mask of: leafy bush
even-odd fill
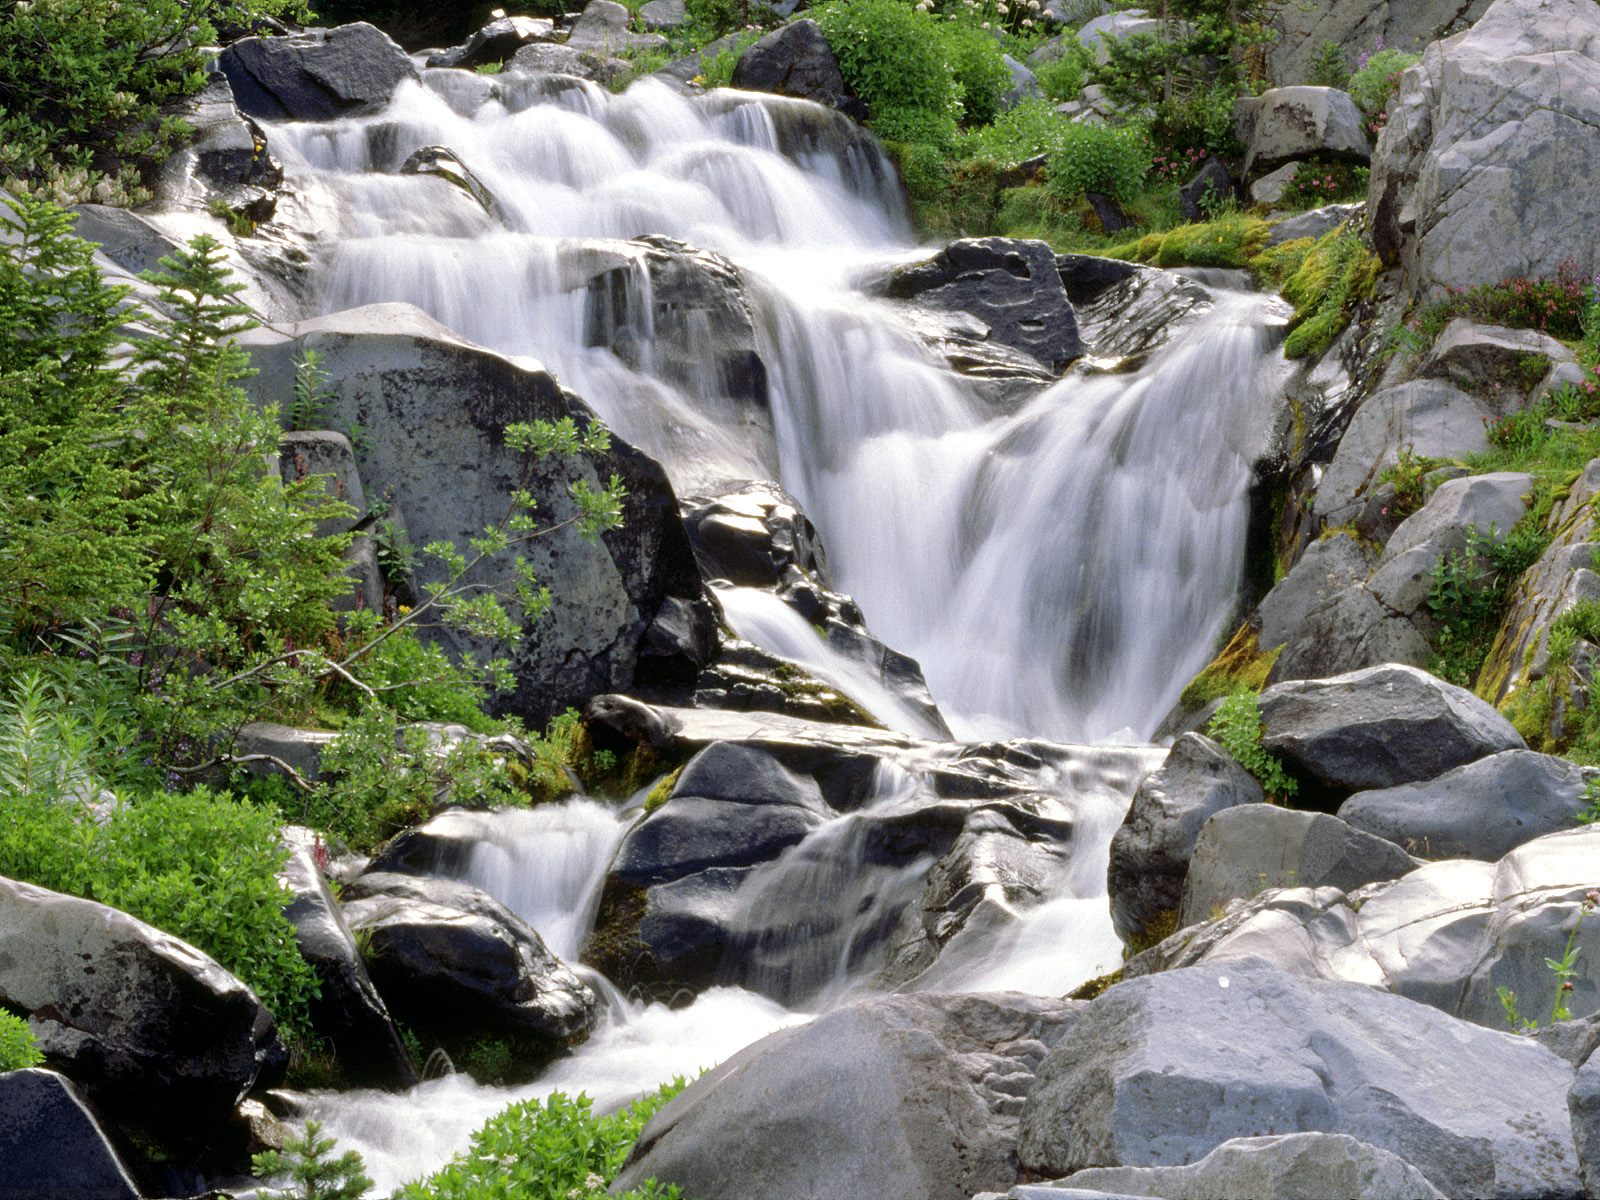
[[[1288,774],[1279,757],[1262,747],[1262,724],[1257,692],[1242,688],[1223,700],[1207,726],[1208,734],[1261,784],[1269,799],[1292,799],[1298,790],[1298,781]]]
[[[1294,175],[1284,189],[1281,199],[1281,207],[1288,209],[1302,209],[1313,208],[1349,199],[1358,199],[1366,196],[1370,171],[1365,167],[1341,161],[1307,161],[1297,164]]]
[[[1559,264],[1555,276],[1542,278],[1510,277],[1496,284],[1481,284],[1468,289],[1452,289],[1445,297],[1426,306],[1416,319],[1415,330],[1430,345],[1449,320],[1460,315],[1491,324],[1540,330],[1559,338],[1574,340],[1586,337],[1586,315],[1596,306],[1594,285],[1579,269],[1575,260],[1569,259]],[[1590,318],[1590,324],[1600,329],[1600,319]]]
[[[1374,138],[1382,130],[1387,118],[1387,106],[1398,90],[1401,74],[1421,60],[1419,55],[1395,49],[1380,49],[1365,60],[1351,76],[1347,89],[1367,120],[1368,131]]]
[[[303,8],[297,0],[28,0],[5,5],[0,31],[0,187],[13,193],[31,193],[67,204],[90,199],[105,203],[132,204],[150,198],[140,179],[142,168],[167,156],[189,130],[165,109],[170,101],[195,93],[205,84],[205,46],[216,44],[218,23],[246,24],[262,15],[296,16]]]
[[[1067,122],[1060,128],[1049,149],[1047,167],[1047,185],[1058,200],[1068,204],[1078,201],[1088,192],[1097,192],[1118,200],[1129,200],[1138,193],[1150,171],[1153,156],[1145,133],[1137,127],[1101,126]]]
[[[1310,63],[1308,81],[1312,85],[1344,89],[1348,87],[1352,73],[1343,47],[1336,41],[1324,40],[1319,45]]]
[[[602,1200],[650,1116],[687,1085],[681,1076],[652,1094],[610,1116],[594,1117],[589,1098],[581,1093],[575,1099],[557,1091],[542,1102],[535,1100],[512,1105],[475,1132],[468,1151],[424,1181],[403,1185],[394,1200],[586,1200]],[[680,1194],[676,1186],[660,1186],[652,1180],[642,1188],[622,1194],[624,1200],[677,1200]]]
[[[1466,549],[1441,556],[1432,569],[1427,607],[1441,628],[1433,640],[1436,654],[1429,664],[1430,670],[1453,683],[1470,687],[1475,681],[1492,646],[1517,581],[1547,547],[1550,538],[1539,523],[1527,518],[1500,538],[1493,531],[1470,530]]]
[[[973,126],[987,125],[999,114],[1001,101],[1013,85],[999,44],[989,32],[961,22],[950,22],[938,26],[944,51],[953,73],[963,111],[964,122]]]
[[[0,1009],[0,1074],[12,1071],[38,1066],[45,1060],[27,1023],[24,1019]]]
[[[1074,39],[1068,43],[1067,49],[1061,56],[1039,64],[1034,70],[1036,79],[1046,98],[1056,104],[1073,102],[1081,97],[1087,78],[1088,55]]]
[[[884,139],[940,145],[950,145],[963,112],[956,73],[947,55],[941,23],[927,13],[900,0],[833,0],[811,11],[834,53],[846,82],[867,105],[873,125]]]

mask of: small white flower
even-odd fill
[[[1034,23],[1031,18],[1023,18],[1020,23],[1023,28],[1031,28]]]
[[[1009,11],[1008,5],[1002,2],[996,5],[996,9],[999,14],[1004,15],[1008,13]]]

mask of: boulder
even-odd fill
[[[1485,425],[1498,414],[1486,403],[1440,380],[1416,380],[1375,392],[1356,411],[1318,485],[1314,505],[1316,513],[1328,526],[1350,523],[1361,511],[1366,494],[1377,490],[1381,474],[1396,463],[1400,448],[1408,448],[1419,457],[1459,458],[1486,449]]]
[[[1525,748],[1521,736],[1495,709],[1469,692],[1413,667],[1390,663],[1321,680],[1292,681],[1273,685],[1260,694],[1264,748],[1282,756],[1291,770],[1318,788],[1337,794],[1430,779],[1450,769],[1504,750]]]
[[[1359,216],[1361,205],[1351,203],[1328,205],[1296,214],[1279,220],[1272,224],[1267,241],[1269,247],[1307,238],[1319,239],[1333,230]]]
[[[679,29],[689,22],[689,16],[684,0],[649,0],[639,9],[639,19],[647,32],[664,33]]]
[[[344,1078],[356,1086],[404,1089],[418,1082],[415,1067],[371,978],[347,922],[324,877],[321,863],[326,862],[327,850],[311,830],[290,825],[283,832],[291,853],[279,875],[294,897],[284,912],[295,929],[297,947],[319,977],[320,993],[311,1003],[311,1017],[318,1034],[330,1044]]]
[[[1078,41],[1093,52],[1097,64],[1103,65],[1110,59],[1106,42],[1122,41],[1137,36],[1157,38],[1161,31],[1161,23],[1141,9],[1128,9],[1095,17],[1079,26],[1076,34]]]
[[[914,1196],[922,1200],[967,1200],[978,1190],[1009,1186],[1017,1178],[1013,1143],[1017,1116],[1037,1063],[1078,1006],[1072,1001],[1004,994],[884,996],[831,1012],[809,1024],[771,1034],[702,1076],[657,1113],[642,1132],[614,1186],[619,1192],[654,1178],[700,1200],[795,1200]]]
[[[697,559],[706,578],[726,580],[736,586],[776,589],[782,585],[791,571],[801,572],[826,587],[830,583],[826,557],[819,534],[794,499],[774,483],[760,482],[745,485],[737,491],[688,502],[685,523]]]
[[[1579,1069],[1568,1098],[1572,1128],[1584,1186],[1588,1195],[1600,1194],[1600,1055],[1592,1054]]]
[[[775,93],[810,100],[835,108],[846,107],[854,98],[844,79],[834,55],[816,22],[807,18],[786,24],[763,36],[745,50],[736,63],[732,77],[732,86],[746,90]]]
[[[401,1020],[427,1030],[461,1036],[475,1030],[530,1037],[553,1051],[583,1040],[595,1023],[597,1003],[594,993],[546,947],[537,933],[492,897],[469,885],[442,879],[368,871],[345,887],[344,915],[351,929],[369,937],[368,968],[386,1002]]]
[[[1348,892],[1368,883],[1398,878],[1419,865],[1393,842],[1360,830],[1328,814],[1293,811],[1265,804],[1250,804],[1221,811],[1208,819],[1195,844],[1184,886],[1179,922],[1189,926],[1215,916],[1231,900],[1253,897],[1267,888],[1332,886]]]
[[[299,322],[284,335],[259,329],[248,337],[259,373],[246,385],[261,396],[288,394],[294,363],[305,349],[317,349],[328,378],[330,421],[366,430],[369,443],[360,463],[367,492],[388,497],[405,515],[409,537],[416,546],[443,539],[461,547],[507,517],[516,490],[527,488],[536,498],[543,525],[558,526],[575,514],[567,486],[578,479],[595,487],[615,472],[626,488],[621,527],[592,542],[567,526],[522,546],[522,554],[556,599],[510,654],[516,685],[496,703],[536,724],[598,692],[628,686],[688,684],[711,653],[715,629],[671,487],[659,464],[615,437],[608,452],[575,460],[539,459],[507,449],[502,432],[514,421],[574,419],[583,427],[595,417],[538,365],[513,361],[471,345],[409,305],[381,304]],[[437,638],[455,651],[476,650],[482,659],[506,653],[505,645],[439,630]],[[425,560],[413,582],[419,589],[443,578],[443,568]],[[508,553],[491,559],[489,577],[504,578],[512,570]],[[678,633],[657,627],[667,617],[678,623]]]
[[[523,16],[499,17],[478,30],[462,45],[430,55],[426,61],[427,67],[470,69],[486,64],[501,63],[512,57],[525,45],[552,41],[556,36],[553,20]]]
[[[669,46],[667,39],[659,33],[635,33],[630,27],[633,16],[626,7],[615,0],[588,0],[567,38],[566,45],[571,49],[600,52],[613,55],[665,49]]]
[[[1394,663],[1420,667],[1430,659],[1433,648],[1412,622],[1390,611],[1366,586],[1357,584],[1335,592],[1293,631],[1267,675],[1271,685],[1293,680],[1307,680]]]
[[[1124,942],[1147,937],[1164,919],[1171,921],[1180,907],[1196,841],[1210,816],[1234,806],[1259,804],[1264,795],[1257,781],[1214,743],[1197,733],[1185,733],[1178,738],[1161,767],[1141,781],[1125,820],[1112,838],[1107,875],[1113,925]]]
[[[1600,271],[1600,246],[1588,233],[1588,215],[1600,207],[1600,10],[1590,0],[1496,0],[1468,31],[1427,47],[1419,64],[1405,72],[1374,155],[1368,207],[1374,245],[1387,265],[1403,267],[1406,293],[1430,300],[1447,291],[1515,277],[1551,276],[1568,259],[1584,279]]]
[[[1371,572],[1376,557],[1371,548],[1347,531],[1338,530],[1311,543],[1284,577],[1276,583],[1258,607],[1258,647],[1268,652],[1289,643],[1340,592],[1363,583]]]
[[[1352,825],[1429,858],[1462,857],[1493,861],[1535,837],[1569,828],[1586,805],[1585,788],[1600,772],[1563,759],[1523,750],[1509,750],[1459,767],[1428,781],[1355,794],[1340,807],[1338,816]]]
[[[952,241],[930,260],[895,269],[882,286],[888,297],[927,307],[971,314],[987,326],[989,339],[1029,355],[1046,369],[1059,373],[1085,352],[1074,313],[1068,300],[1054,254],[1044,242],[997,238]]]
[[[1339,1133],[1402,1156],[1446,1195],[1506,1197],[1571,1194],[1580,1184],[1565,1103],[1572,1069],[1534,1041],[1471,1026],[1436,1010],[1363,985],[1298,978],[1259,960],[1239,960],[1178,970],[1123,982],[1089,1005],[1043,1062],[1023,1110],[1017,1145],[1022,1168],[1053,1177],[1091,1166],[1178,1166],[1198,1161],[1232,1138],[1304,1132]]]
[[[1316,57],[1329,42],[1342,48],[1347,66],[1357,68],[1375,49],[1388,48],[1414,52],[1480,18],[1490,0],[1421,0],[1334,0],[1324,4],[1284,5],[1273,8],[1269,19],[1275,36],[1265,47],[1267,75],[1276,84],[1302,83],[1309,78]]]
[[[234,101],[232,89],[225,75],[214,72],[201,92],[182,103],[182,117],[194,130],[187,144],[162,163],[156,189],[164,205],[207,207],[217,201],[255,222],[269,220],[276,208],[276,190],[283,178],[282,167],[268,151],[266,136],[258,124],[241,113]]]
[[[1520,1018],[1548,1025],[1558,997],[1556,980],[1546,963],[1576,949],[1576,968],[1566,1000],[1573,1013],[1600,1011],[1600,929],[1583,915],[1593,888],[1592,856],[1600,847],[1600,831],[1585,827],[1550,834],[1524,844],[1494,864],[1454,858],[1424,864],[1396,881],[1372,884],[1348,895],[1333,887],[1272,889],[1251,900],[1231,903],[1220,918],[1180,932],[1125,965],[1128,978],[1188,966],[1257,957],[1305,976],[1377,986],[1492,1030],[1520,1028],[1509,1019],[1501,991],[1508,993]],[[1551,1050],[1570,1060],[1600,1040],[1600,1031],[1556,1027],[1540,1034]]]
[[[220,65],[229,82],[239,108],[248,115],[266,119],[315,120],[374,112],[386,106],[401,83],[419,78],[417,70],[403,50],[378,28],[363,22],[326,29],[313,29],[287,36],[245,38],[231,44],[221,54]]]
[[[1247,135],[1241,138],[1247,146],[1244,168],[1245,177],[1267,173],[1287,163],[1317,157],[1366,162],[1371,153],[1361,112],[1348,94],[1335,88],[1300,85],[1270,89],[1257,96],[1240,98],[1235,107],[1235,119]]]
[[[241,727],[235,735],[232,757],[253,774],[269,775],[280,772],[285,766],[309,783],[320,779],[322,752],[339,734],[328,730],[306,730],[269,722],[251,722]]]
[[[1184,216],[1191,221],[1203,221],[1209,219],[1209,213],[1225,202],[1236,199],[1238,194],[1238,184],[1221,160],[1211,156],[1197,173],[1186,183],[1179,188],[1180,205]]]
[[[576,49],[564,44],[534,43],[522,47],[503,68],[502,75],[527,74],[531,75],[548,74],[566,75],[598,83],[603,85],[627,71],[630,65],[625,61],[600,52]]]
[[[465,165],[453,151],[441,146],[426,146],[412,152],[400,166],[400,175],[431,175],[444,180],[465,193],[492,219],[500,223],[504,218],[504,210],[496,197],[471,169]]]
[[[1135,264],[1094,255],[1078,254],[1063,254],[1056,257],[1057,269],[1070,302],[1075,306],[1087,304],[1097,299],[1115,285],[1141,274],[1145,269]]]
[[[80,1089],[66,1077],[45,1069],[26,1069],[0,1074],[0,1200],[141,1200],[141,1192]]]
[[[326,519],[317,523],[317,536],[328,536],[351,532],[367,515],[367,499],[361,482],[354,451],[346,434],[329,430],[305,431],[287,431],[281,436],[279,466],[285,484],[290,485],[309,479],[319,479],[324,492],[332,499],[349,505],[354,512],[346,516]]]
[[[1062,1188],[1179,1200],[1205,1200],[1225,1196],[1271,1197],[1275,1200],[1325,1200],[1331,1196],[1354,1200],[1444,1200],[1444,1196],[1419,1170],[1394,1153],[1342,1134],[1311,1132],[1273,1136],[1236,1138],[1225,1142],[1189,1166],[1105,1167],[1082,1170],[1060,1182]],[[1033,1200],[1032,1189],[1016,1189],[1024,1200]],[[1038,1200],[1049,1200],[1049,1190],[1040,1188]]]
[[[1007,53],[1002,58],[1011,79],[1010,87],[1001,97],[999,105],[1000,111],[1008,111],[1026,100],[1044,98],[1043,90],[1033,71]]]
[[[1494,404],[1499,410],[1516,409],[1556,363],[1573,362],[1571,352],[1560,341],[1536,330],[1501,328],[1458,317],[1447,324],[1417,371],[1421,377],[1443,379]]]
[[[1290,162],[1254,180],[1249,187],[1249,197],[1253,203],[1273,208],[1281,201],[1289,185],[1293,180],[1299,168],[1299,162]]]
[[[191,1134],[225,1120],[248,1090],[278,1083],[287,1059],[272,1016],[246,986],[199,950],[118,910],[23,883],[0,879],[0,1008],[26,1015],[45,1058],[82,1086],[98,1108],[129,1114]]]

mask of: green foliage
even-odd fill
[[[1589,781],[1586,785],[1583,797],[1586,803],[1584,809],[1577,815],[1576,819],[1579,824],[1594,824],[1600,821],[1600,777]]]
[[[1270,799],[1292,800],[1298,790],[1298,781],[1288,774],[1280,759],[1262,746],[1262,725],[1257,693],[1246,688],[1235,692],[1223,701],[1208,724],[1207,731],[1236,761],[1256,778]]]
[[[938,26],[940,40],[954,76],[965,123],[974,126],[986,125],[999,115],[1001,101],[1013,85],[1000,45],[989,32],[965,23],[949,22]]]
[[[616,56],[628,64],[627,69],[607,79],[605,85],[612,93],[621,93],[637,80],[660,70],[671,62],[672,55],[665,49],[634,49],[619,52]]]
[[[1104,126],[1064,122],[1048,146],[1047,185],[1058,201],[1068,204],[1076,202],[1087,192],[1097,192],[1118,200],[1128,200],[1138,193],[1150,171],[1152,156],[1149,140],[1140,128],[1132,126]]]
[[[1087,51],[1072,38],[1060,56],[1040,64],[1035,69],[1035,77],[1046,98],[1054,104],[1069,103],[1079,100],[1087,81],[1088,67],[1092,60]]]
[[[1575,943],[1584,918],[1600,906],[1600,892],[1588,891],[1582,900],[1572,927],[1569,931],[1562,955],[1559,959],[1545,958],[1545,965],[1556,979],[1554,999],[1546,1026],[1573,1019],[1567,999],[1574,988],[1571,981],[1578,973],[1577,961],[1580,949]],[[1540,1023],[1523,1015],[1515,992],[1501,985],[1495,990],[1511,1027],[1517,1033],[1530,1034],[1539,1030]]]
[[[546,1099],[513,1104],[474,1133],[468,1151],[425,1180],[404,1185],[395,1195],[395,1200],[577,1200],[602,1200],[650,1116],[687,1084],[682,1076],[612,1116],[595,1117],[588,1096],[572,1098],[558,1091]],[[679,1200],[679,1189],[649,1181],[640,1189],[623,1194],[624,1200]]]
[[[1536,329],[1567,340],[1586,339],[1592,348],[1600,336],[1600,314],[1592,281],[1582,274],[1573,258],[1560,263],[1553,278],[1509,277],[1499,283],[1478,285],[1468,289],[1452,289],[1444,298],[1424,306],[1411,322],[1411,328],[1430,346],[1451,318],[1465,316],[1481,322],[1509,327]]]
[[[0,22],[0,186],[13,194],[30,193],[65,205],[86,200],[128,205],[150,198],[141,178],[142,169],[164,158],[186,135],[189,128],[169,111],[171,102],[199,91],[205,81],[206,46],[215,44],[217,23],[244,23],[263,15],[295,16],[301,12],[299,0],[26,0],[6,4]]]
[[[1308,81],[1311,85],[1344,89],[1348,87],[1352,73],[1343,47],[1336,41],[1324,40],[1318,47],[1310,63]]]
[[[314,430],[325,428],[327,418],[326,411],[333,398],[327,389],[327,373],[323,367],[320,352],[307,348],[297,356],[294,370],[293,397],[285,414],[285,428],[295,431]]]
[[[44,1057],[26,1020],[0,1009],[0,1074],[37,1066],[44,1062]]]
[[[1380,50],[1370,56],[1352,73],[1346,88],[1366,118],[1368,131],[1374,138],[1382,130],[1387,118],[1387,106],[1398,90],[1400,78],[1403,72],[1421,60],[1419,55],[1391,48]]]
[[[316,1120],[309,1120],[301,1137],[285,1140],[283,1154],[273,1150],[252,1155],[252,1169],[258,1180],[287,1176],[295,1186],[289,1189],[268,1189],[258,1193],[270,1200],[361,1200],[373,1184],[364,1172],[364,1164],[359,1154],[352,1150],[333,1158],[335,1139],[321,1136],[321,1126]]]
[[[1343,201],[1364,198],[1368,190],[1369,168],[1337,160],[1323,162],[1304,161],[1296,165],[1295,174],[1283,191],[1279,207],[1293,210],[1314,208]]]
[[[1492,646],[1517,581],[1548,545],[1549,537],[1540,523],[1526,518],[1501,538],[1493,531],[1469,530],[1466,549],[1441,556],[1432,569],[1427,607],[1441,628],[1434,640],[1436,656],[1428,665],[1433,672],[1455,684],[1472,686]]]
[[[1327,350],[1350,323],[1357,302],[1371,297],[1382,264],[1348,223],[1324,235],[1312,247],[1297,270],[1283,283],[1283,295],[1295,306],[1283,352],[1290,358],[1317,356]]]
[[[1400,446],[1395,464],[1381,473],[1380,480],[1394,486],[1394,496],[1384,514],[1394,520],[1402,520],[1420,509],[1427,499],[1427,475],[1440,464],[1438,460],[1416,454],[1410,444]]]
[[[810,11],[834,52],[845,81],[868,106],[871,122],[881,137],[889,140],[947,146],[954,141],[956,127],[963,114],[960,84],[945,45],[942,26],[932,15],[900,0],[833,0]]]
[[[740,57],[762,35],[756,30],[745,30],[732,35],[731,43],[714,54],[702,56],[701,67],[697,80],[704,88],[711,89],[730,86],[735,68]]]
[[[1162,233],[1154,233],[1110,247],[1105,251],[1108,255],[1161,266],[1211,266],[1244,269],[1252,267],[1270,232],[1266,223],[1258,218],[1235,214],[1229,214],[1211,221],[1180,226]]]

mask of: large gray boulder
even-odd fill
[[[1534,838],[1572,827],[1578,814],[1587,806],[1586,787],[1600,772],[1563,759],[1522,750],[1508,750],[1449,771],[1432,780],[1355,794],[1338,809],[1341,820],[1429,858],[1462,857],[1493,861]]]
[[[1433,649],[1412,622],[1390,610],[1365,585],[1354,585],[1336,592],[1325,605],[1310,614],[1283,647],[1267,678],[1273,684],[1291,680],[1312,679],[1394,663],[1418,667],[1427,662]]]
[[[0,1200],[141,1200],[141,1192],[80,1089],[64,1076],[44,1069],[27,1069],[0,1074]]]
[[[444,1030],[457,1037],[476,1031],[523,1036],[541,1042],[551,1053],[586,1036],[596,1020],[597,999],[592,991],[546,947],[536,931],[487,894],[467,884],[441,879],[369,871],[346,885],[344,915],[351,929],[368,937],[369,971],[386,1002],[402,1021],[436,1033]]]
[[[1439,380],[1416,380],[1374,393],[1356,411],[1319,483],[1314,503],[1316,513],[1328,526],[1350,523],[1361,511],[1367,494],[1377,490],[1382,473],[1396,464],[1401,448],[1409,448],[1416,456],[1452,459],[1486,449],[1485,424],[1498,415],[1487,403]]]
[[[1264,652],[1276,649],[1290,642],[1340,592],[1363,583],[1370,574],[1376,557],[1372,549],[1348,531],[1339,530],[1310,544],[1285,576],[1276,583],[1258,607],[1258,645]]]
[[[628,8],[614,0],[588,0],[567,38],[566,45],[573,49],[616,55],[641,51],[664,50],[668,45],[667,39],[659,33],[638,33],[631,30],[632,15]]]
[[[776,30],[763,36],[742,53],[735,66],[731,81],[735,88],[793,96],[837,108],[859,103],[846,84],[836,59],[818,25],[811,19],[802,19],[781,26]]]
[[[26,1015],[45,1057],[83,1087],[97,1106],[190,1131],[224,1120],[250,1089],[279,1082],[287,1057],[272,1016],[246,986],[199,950],[118,910],[23,883],[0,878],[0,1008]]]
[[[1353,68],[1376,49],[1387,48],[1420,53],[1427,45],[1478,19],[1490,2],[1485,0],[1407,0],[1334,0],[1317,4],[1286,4],[1273,7],[1269,20],[1276,36],[1265,47],[1268,78],[1276,84],[1302,83],[1309,79],[1316,56],[1330,42],[1342,48],[1347,65]]]
[[[1348,94],[1335,88],[1299,85],[1271,89],[1257,96],[1242,98],[1235,106],[1236,120],[1247,135],[1241,139],[1247,144],[1244,174],[1248,177],[1269,172],[1291,161],[1320,157],[1365,162],[1371,155],[1361,112]]]
[[[297,947],[318,975],[320,993],[310,1005],[313,1027],[333,1047],[341,1073],[354,1085],[406,1089],[418,1081],[415,1068],[382,999],[372,981],[345,917],[322,874],[328,851],[312,831],[291,825],[283,833],[291,852],[279,876],[294,896],[284,913],[295,928]]]
[[[1600,849],[1600,831],[1586,826],[1536,838],[1494,863],[1455,859],[1426,863],[1394,882],[1373,884],[1349,894],[1332,887],[1274,889],[1248,901],[1232,903],[1220,918],[1183,931],[1125,965],[1127,977],[1194,965],[1258,957],[1303,975],[1379,987],[1493,1030],[1511,1029],[1500,989],[1513,994],[1520,1017],[1547,1025],[1554,1011],[1558,982],[1546,963],[1567,953],[1569,936],[1578,956],[1565,1000],[1574,1014],[1600,1011],[1600,925],[1581,915],[1594,886],[1593,857]],[[1550,1048],[1567,1058],[1594,1044],[1592,1030],[1552,1031]]]
[[[1589,1196],[1600,1194],[1600,1055],[1592,1054],[1580,1068],[1568,1097],[1572,1128],[1584,1185]]]
[[[1113,925],[1123,941],[1146,937],[1163,918],[1170,921],[1180,908],[1195,843],[1211,815],[1234,806],[1259,804],[1265,798],[1259,783],[1207,737],[1188,732],[1178,738],[1164,763],[1140,784],[1124,822],[1112,838],[1108,870],[1108,887]]]
[[[484,64],[501,63],[512,57],[525,45],[552,42],[555,36],[554,22],[548,19],[519,16],[499,17],[479,29],[462,45],[430,55],[427,61],[427,67],[471,69]]]
[[[1343,1134],[1404,1157],[1446,1195],[1511,1197],[1573,1194],[1580,1185],[1566,1102],[1572,1069],[1555,1055],[1529,1040],[1468,1025],[1434,1009],[1365,986],[1299,978],[1255,959],[1178,970],[1124,982],[1089,1005],[1043,1062],[1022,1114],[1017,1153],[1023,1169],[1055,1177],[1090,1166],[1180,1165],[1195,1162],[1231,1138],[1312,1131]]]
[[[888,297],[935,309],[967,313],[987,325],[987,339],[1030,356],[1048,371],[1059,372],[1085,352],[1053,252],[1044,242],[999,238],[979,238],[951,242],[930,260],[895,269],[883,286]]]
[[[887,996],[837,1010],[803,1026],[773,1033],[696,1080],[650,1120],[613,1187],[622,1191],[654,1178],[700,1200],[870,1200],[890,1196],[914,1196],[921,1200],[968,1200],[977,1191],[1009,1186],[1016,1180],[1015,1123],[1035,1067],[1077,1006],[1074,1002],[1011,994]]]
[[[1139,9],[1129,9],[1095,17],[1081,25],[1076,32],[1077,41],[1093,52],[1097,63],[1104,65],[1109,59],[1108,42],[1118,42],[1137,36],[1156,38],[1161,34],[1161,22]]]
[[[1525,748],[1522,738],[1502,715],[1473,694],[1413,667],[1390,663],[1321,680],[1290,681],[1267,688],[1260,696],[1264,748],[1283,756],[1289,768],[1321,791],[1338,794],[1429,779],[1453,768],[1500,751]]]
[[[1421,377],[1439,378],[1489,401],[1501,410],[1516,409],[1555,364],[1573,362],[1571,351],[1553,337],[1533,329],[1513,329],[1479,323],[1466,318],[1454,318],[1445,327],[1417,371]]]
[[[1374,155],[1368,206],[1374,243],[1386,263],[1403,267],[1408,293],[1434,299],[1446,291],[1521,276],[1550,276],[1569,258],[1584,278],[1600,270],[1600,246],[1588,233],[1589,215],[1600,207],[1600,8],[1589,0],[1496,0],[1470,30],[1428,47],[1421,62],[1404,74]]]
[[[1060,1181],[1060,1188],[1124,1193],[1173,1200],[1211,1200],[1226,1196],[1271,1197],[1275,1200],[1325,1200],[1335,1196],[1350,1200],[1445,1200],[1443,1195],[1419,1170],[1394,1153],[1345,1135],[1314,1132],[1231,1139],[1189,1166],[1088,1168]],[[1019,1200],[1034,1200],[1033,1189],[1016,1189]],[[1038,1200],[1049,1200],[1050,1190],[1038,1189]]]
[[[1335,817],[1321,813],[1293,811],[1266,804],[1253,804],[1220,811],[1207,821],[1196,842],[1185,883],[1180,915],[1183,926],[1209,919],[1232,900],[1253,897],[1267,888],[1332,886],[1348,892],[1368,883],[1398,878],[1419,865],[1392,842],[1360,830]]]
[[[314,29],[286,36],[250,37],[234,42],[221,54],[220,65],[229,82],[240,110],[252,116],[271,119],[316,120],[374,112],[385,106],[401,83],[418,78],[417,70],[403,50],[378,28],[363,22],[326,29]]]
[[[713,649],[714,626],[670,484],[658,463],[616,438],[609,452],[575,461],[540,459],[508,450],[502,432],[515,421],[573,419],[584,426],[596,418],[544,370],[508,359],[464,342],[409,304],[379,304],[300,322],[283,334],[258,329],[248,339],[258,373],[248,385],[264,398],[289,394],[295,360],[305,350],[317,350],[328,376],[330,422],[367,431],[360,475],[368,493],[387,497],[404,516],[410,542],[419,547],[440,539],[460,546],[508,517],[514,492],[525,487],[535,496],[542,523],[556,528],[576,514],[567,486],[579,480],[596,487],[615,472],[627,488],[621,527],[592,542],[567,526],[523,545],[521,552],[556,600],[509,653],[516,686],[495,702],[537,724],[599,692],[626,687],[690,683]],[[487,659],[507,652],[499,642],[442,631],[437,636],[448,647]],[[446,578],[442,567],[425,556],[412,583],[419,588]],[[479,570],[488,578],[507,578],[512,568],[509,554],[500,554]]]

